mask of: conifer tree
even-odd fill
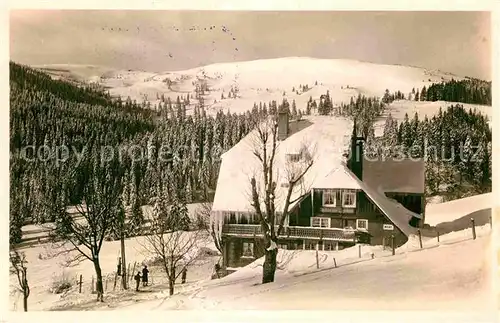
[[[291,112],[292,118],[297,118],[297,114],[298,115],[296,104],[294,99],[292,102],[292,110]]]

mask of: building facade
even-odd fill
[[[331,251],[338,250],[360,243],[398,247],[405,243],[411,234],[415,234],[418,227],[422,224],[424,213],[424,162],[405,160],[400,161],[368,160],[363,156],[363,138],[359,137],[354,126],[349,148],[350,152],[349,159],[329,168],[320,168],[310,186],[297,203],[291,208],[282,233],[279,237],[279,249]],[[246,265],[264,255],[264,249],[261,226],[257,217],[252,211],[232,210],[228,209],[218,209],[219,214],[223,214],[221,233],[224,263],[225,267],[237,267]],[[288,162],[300,162],[301,154],[285,154]],[[280,134],[280,139],[286,141],[288,133],[288,119],[287,126]],[[395,179],[398,175],[392,167],[396,167],[400,177]]]

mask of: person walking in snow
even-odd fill
[[[185,266],[182,271],[182,275],[181,280],[182,278],[182,283],[183,285],[186,281],[187,272],[187,268]]]
[[[120,276],[121,276],[121,264],[122,260],[121,262],[121,257],[118,258],[117,271],[117,275]]]
[[[139,291],[139,287],[141,279],[141,275],[139,271],[134,277],[134,278],[136,282],[136,291]]]
[[[147,265],[145,265],[142,271],[142,275],[143,287],[147,286],[148,284],[148,276],[149,270],[147,269]]]

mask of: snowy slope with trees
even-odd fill
[[[128,98],[139,103],[147,102],[154,107],[170,98],[174,103],[178,96],[185,97],[190,94],[191,111],[195,103],[201,99],[209,115],[221,110],[225,112],[238,113],[250,110],[255,102],[281,101],[284,97],[290,102],[295,101],[299,109],[305,110],[307,102],[310,98],[316,101],[329,90],[334,104],[348,103],[351,98],[360,95],[382,97],[387,89],[391,92],[400,91],[407,98],[414,99],[416,90],[444,81],[465,79],[463,77],[436,70],[397,65],[383,65],[344,59],[319,59],[304,57],[288,57],[282,58],[240,62],[214,64],[183,71],[157,73],[138,71],[111,70],[103,67],[67,65],[55,65],[59,69],[69,71],[73,78],[96,82],[107,88],[113,96],[120,96],[124,101]],[[52,66],[39,66],[46,69]]]
[[[182,231],[194,225],[188,215],[187,203],[210,201],[218,174],[221,156],[249,133],[258,122],[282,109],[289,111],[293,118],[301,119],[301,115],[329,115],[332,120],[342,117],[357,119],[361,130],[371,144],[380,144],[393,150],[398,144],[406,150],[413,146],[422,148],[424,138],[438,147],[454,147],[464,143],[468,159],[444,161],[432,158],[427,160],[426,182],[429,195],[467,196],[491,190],[491,129],[487,119],[491,107],[487,106],[489,86],[474,80],[466,80],[444,73],[411,67],[380,65],[344,60],[318,60],[306,58],[284,58],[271,60],[211,65],[186,71],[161,74],[90,67],[60,66],[50,69],[50,75],[64,79],[72,78],[72,82],[53,81],[46,75],[12,63],[10,67],[11,138],[10,189],[10,236],[11,248],[21,241],[24,223],[55,223],[57,239],[74,244],[73,254],[70,258],[57,255],[49,261],[39,247],[24,250],[28,259],[28,281],[34,284],[29,302],[36,309],[45,308],[59,298],[63,307],[71,297],[80,302],[80,296],[73,293],[66,299],[49,293],[48,276],[60,271],[59,264],[76,261],[87,277],[85,281],[90,285],[88,275],[97,275],[97,288],[108,292],[109,274],[116,265],[120,243],[107,241],[118,238],[127,243],[127,262],[139,258],[128,238],[141,233],[161,237],[170,230]],[[57,150],[49,150],[49,161],[27,164],[21,153],[26,145],[53,147],[67,146],[77,150],[61,165]],[[470,104],[436,107],[445,98],[459,98],[461,102],[472,102],[478,111],[469,111]],[[84,201],[90,205],[90,211],[80,210],[78,218],[73,218],[67,211],[67,205],[80,205]],[[476,143],[486,149],[479,153],[482,163],[476,163],[470,159]],[[142,148],[124,157],[116,153],[120,148],[134,146]],[[103,163],[100,149],[111,146],[117,149]],[[429,118],[415,117],[406,112],[413,104]],[[91,81],[108,88],[109,93],[94,85],[75,87],[75,82]],[[200,281],[210,275],[212,266],[206,263],[207,273],[198,270]],[[146,220],[159,224],[140,232]],[[54,278],[58,286],[67,284],[68,278]],[[169,276],[161,288],[167,289],[173,285]],[[79,154],[87,146],[93,148],[80,158]],[[384,121],[382,136],[374,136]],[[167,248],[173,255],[177,257],[176,248]],[[452,79],[464,81],[434,84]],[[110,244],[116,246],[111,255],[108,249]],[[110,299],[120,300],[120,295],[110,295]],[[36,226],[29,231],[37,238]],[[95,308],[95,296],[89,296],[94,303],[90,308]],[[180,295],[193,295],[182,289]],[[479,254],[478,247],[468,251]],[[127,298],[134,298],[134,293],[128,293]],[[405,270],[403,265],[393,270]]]

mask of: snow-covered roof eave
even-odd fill
[[[338,164],[335,159],[339,159],[339,153],[348,143],[343,141],[343,134],[350,131],[353,123],[347,119],[318,116],[307,118],[312,124],[292,134],[279,144],[275,161],[277,170],[284,169],[287,160],[286,155],[293,151],[303,147],[303,145],[311,142],[315,143],[311,148],[315,162],[304,178],[303,186],[308,192],[317,180],[332,169],[332,163]],[[252,139],[255,134],[251,132],[230,149],[223,154],[213,204],[213,211],[230,212],[250,212],[251,197],[249,184],[251,176],[260,171],[261,167],[252,152]],[[284,203],[283,199],[286,195],[281,186],[284,172],[276,172],[278,188],[276,210],[282,210]],[[292,199],[296,199],[299,193],[293,194]],[[295,207],[297,203],[293,203],[290,208]]]
[[[400,204],[391,200],[381,193],[367,185],[367,184],[361,181],[346,167],[345,170],[353,179],[357,181],[361,188],[367,195],[370,200],[378,207],[391,222],[407,236],[417,233],[417,228],[410,226],[409,222],[412,217],[421,218],[423,217],[416,213],[409,211]]]

